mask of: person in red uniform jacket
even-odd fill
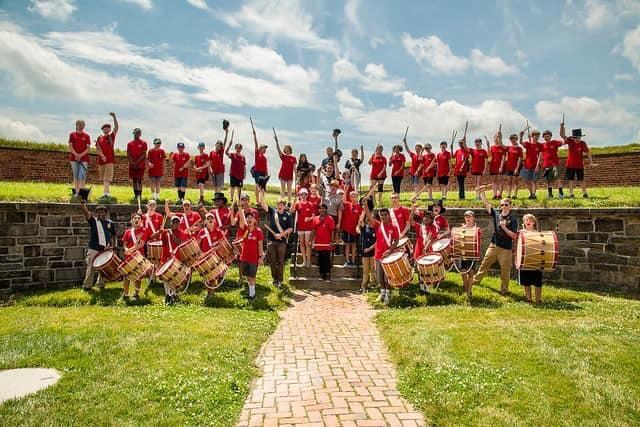
[[[540,132],[534,129],[531,133],[531,138],[527,141],[523,142],[524,131],[520,131],[520,145],[526,150],[524,160],[523,167],[520,174],[524,181],[530,194],[528,199],[536,199],[537,185],[541,156],[541,148],[542,144],[539,142]]]
[[[438,238],[438,230],[433,221],[433,214],[427,211],[422,216],[416,213],[417,204],[413,204],[411,212],[411,224],[416,235],[415,247],[414,248],[413,258],[417,260],[428,253],[432,252],[431,246]],[[429,285],[423,283],[420,273],[418,276],[420,290],[426,293],[430,292]]]
[[[559,179],[559,165],[558,150],[564,143],[564,141],[552,139],[552,132],[549,130],[545,130],[542,134],[544,142],[541,147],[542,155],[542,165],[543,175],[547,184],[548,196],[549,198],[553,198],[553,185],[555,184],[558,188],[559,198],[562,199],[564,198],[563,190],[561,181]]]
[[[411,182],[414,192],[417,192],[421,186],[420,178],[423,176],[422,171],[424,163],[423,150],[423,146],[418,143],[415,146],[415,152],[411,151],[407,143],[406,138],[403,138],[403,142],[405,149],[411,158],[411,164],[410,168]]]
[[[478,189],[482,184],[482,176],[488,172],[488,153],[489,145],[487,141],[487,150],[482,148],[482,139],[477,137],[474,141],[475,147],[470,149],[471,161],[471,173],[475,178],[476,199],[480,200]]]
[[[446,209],[443,205],[443,200],[439,200],[428,206],[428,211],[433,213],[433,221],[437,228],[438,232],[438,239],[440,239],[449,236],[450,234],[449,224],[447,220],[443,215],[446,211]]]
[[[164,169],[166,157],[166,153],[161,147],[161,139],[156,137],[153,141],[153,148],[148,151],[148,176],[151,184],[152,198],[156,200],[160,199],[161,183],[164,174]]]
[[[391,208],[389,210],[389,215],[391,222],[398,232],[399,238],[405,237],[410,228],[410,209],[401,205],[400,202],[400,196],[396,193],[392,193],[390,197],[391,204]]]
[[[256,295],[255,285],[258,266],[263,264],[264,257],[263,246],[264,235],[262,231],[258,226],[256,218],[251,211],[246,212],[239,210],[240,222],[240,227],[243,231],[241,238],[243,238],[242,250],[239,258],[242,272],[247,276],[248,282],[248,298],[253,299]]]
[[[266,155],[267,145],[263,144],[259,145],[255,129],[253,129],[254,149],[255,156],[254,159],[254,165],[251,171],[255,181],[255,192],[256,200],[263,200],[266,190],[266,186],[269,179],[268,166]]]
[[[504,181],[503,176],[504,172],[504,166],[506,158],[507,148],[503,145],[501,132],[500,131],[494,135],[494,145],[491,146],[490,151],[490,160],[489,171],[493,192],[493,199],[501,199],[504,186]]]
[[[74,188],[72,194],[73,197],[80,194],[79,190],[85,187],[89,162],[89,154],[91,143],[91,138],[85,131],[84,133],[85,124],[84,120],[76,120],[76,130],[69,135],[68,146],[69,144],[69,159],[73,174]]]
[[[382,205],[382,196],[384,189],[384,182],[386,178],[386,173],[387,159],[383,155],[383,145],[377,145],[374,152],[370,158],[368,163],[371,167],[370,182],[371,187],[377,187],[378,199],[378,204]]]
[[[226,155],[230,158],[231,162],[230,169],[230,195],[232,203],[237,202],[239,199],[246,173],[246,161],[245,157],[242,153],[243,145],[238,143],[234,145],[234,153],[230,153],[230,149],[233,142],[233,137],[229,143],[225,151]],[[236,192],[237,194],[237,200],[236,197]]]
[[[217,242],[225,238],[223,233],[216,225],[216,220],[214,214],[208,212],[205,217],[205,227],[201,228],[196,235],[200,248],[203,254],[208,252],[216,246]]]
[[[199,213],[192,210],[192,203],[188,200],[184,200],[182,203],[183,212],[179,214],[175,214],[177,216],[180,218],[180,229],[187,234],[191,236],[195,235],[200,230],[201,226],[202,218]],[[174,215],[170,210],[169,204],[169,200],[165,200],[165,212],[167,216]]]
[[[122,238],[123,242],[124,252],[126,259],[137,252],[143,255],[143,249],[148,238],[148,231],[142,226],[142,216],[138,213],[133,213],[131,221],[132,227],[126,230]],[[130,279],[125,276],[122,282],[123,289],[122,298],[127,299],[129,296],[129,287]],[[138,301],[141,284],[141,280],[134,281],[134,292],[133,299]]]
[[[175,152],[170,155],[170,160],[173,166],[174,184],[177,189],[178,200],[180,204],[184,200],[188,183],[190,159],[190,155],[185,152],[185,144],[180,141],[177,145],[178,152]]]
[[[333,240],[332,236],[335,229],[336,225],[332,216],[327,214],[327,205],[323,203],[318,207],[318,216],[305,219],[311,222],[312,226],[311,240],[313,241],[313,246],[318,255],[319,272],[322,279],[326,281],[330,281],[331,271],[331,254],[334,248]]]
[[[388,164],[391,168],[391,173],[393,192],[400,194],[401,183],[404,176],[404,166],[406,161],[406,157],[402,153],[402,149],[403,149],[401,145],[395,145],[393,148],[392,154],[389,159]]]
[[[356,228],[362,212],[362,208],[358,200],[358,192],[353,190],[352,191],[343,193],[343,208],[340,228],[342,231],[342,239],[345,244],[345,262],[344,267],[355,267],[356,253],[357,233]]]
[[[210,157],[205,151],[205,142],[199,142],[198,147],[199,153],[195,156],[194,161],[194,165],[196,178],[196,182],[198,186],[200,193],[200,198],[199,200],[200,204],[204,204],[204,187],[209,178],[210,161]]]
[[[460,200],[465,200],[465,181],[467,174],[469,171],[469,166],[470,162],[469,159],[471,152],[469,148],[467,147],[465,138],[459,141],[459,149],[456,150],[454,154],[455,162],[454,170],[453,172],[456,177],[457,182],[458,186],[458,195]]]
[[[228,200],[224,194],[220,192],[215,192],[213,200],[214,206],[208,213],[203,205],[200,209],[201,216],[209,213],[213,214],[215,226],[222,232],[225,237],[227,237],[229,233],[231,212],[227,206]]]
[[[214,150],[210,152],[209,158],[210,162],[210,169],[214,191],[215,192],[222,192],[224,187],[224,177],[225,167],[224,162],[225,148],[227,144],[228,136],[228,127],[224,130],[225,134],[224,141],[217,141]]]
[[[311,263],[312,241],[311,236],[313,228],[311,223],[306,218],[311,218],[318,213],[318,204],[308,201],[309,191],[305,188],[301,188],[298,193],[298,199],[291,208],[291,212],[296,214],[296,227],[299,239],[300,250],[302,255],[302,262],[303,266],[310,267]]]
[[[293,196],[293,191],[294,176],[297,162],[297,158],[292,153],[292,149],[291,145],[285,145],[282,151],[277,137],[274,133],[274,136],[277,150],[282,163],[278,175],[281,187],[280,194],[280,198],[284,199],[286,192],[287,201],[290,203]]]
[[[129,165],[129,177],[132,181],[132,186],[134,195],[134,199],[141,199],[142,193],[142,181],[144,176],[147,154],[148,145],[147,142],[141,139],[141,132],[140,128],[135,128],[133,131],[133,135],[134,139],[127,144],[127,154]]]
[[[163,224],[164,219],[163,215],[156,211],[157,203],[153,198],[147,202],[147,210],[146,214],[142,215],[142,224],[148,231],[149,236],[148,241],[156,241],[160,239],[160,234]]]
[[[114,112],[110,113],[114,123],[113,132],[111,129],[111,124],[105,123],[101,128],[103,134],[96,139],[96,150],[98,158],[99,180],[103,182],[103,198],[110,198],[109,188],[113,177],[115,158],[114,152],[115,140],[119,127],[118,121]]]
[[[574,178],[580,183],[584,199],[588,197],[586,183],[584,180],[584,168],[583,157],[586,152],[589,160],[589,166],[593,168],[594,165],[591,152],[586,142],[581,139],[583,135],[581,129],[572,129],[572,137],[566,137],[564,125],[562,122],[560,132],[563,139],[568,146],[568,155],[566,161],[565,168],[566,178],[569,183],[569,198],[574,198]]]
[[[438,183],[440,187],[442,198],[446,199],[448,188],[449,183],[450,167],[450,163],[452,158],[452,154],[447,150],[447,145],[448,145],[446,141],[442,141],[440,144],[440,152],[436,155]]]
[[[523,157],[523,150],[518,144],[518,134],[511,134],[509,138],[511,143],[511,145],[507,148],[505,165],[504,165],[508,188],[508,198],[517,198],[518,186],[518,177],[519,175]]]
[[[364,202],[364,210],[365,214],[372,225],[376,233],[376,241],[374,255],[376,266],[376,277],[381,288],[381,292],[377,302],[389,303],[390,295],[390,287],[385,273],[382,267],[381,260],[395,250],[398,244],[399,236],[397,229],[391,221],[388,208],[382,208],[378,210],[380,220],[376,219],[369,208],[368,203]]]
[[[163,245],[162,262],[163,264],[173,257],[176,249],[179,245],[191,237],[180,229],[180,217],[175,215],[170,217],[170,229],[161,229],[160,235]],[[165,304],[174,304],[178,298],[176,291],[172,288],[170,284],[165,282],[163,284],[165,292]]]

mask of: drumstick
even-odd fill
[[[468,121],[466,121],[465,125],[464,136],[463,134],[463,139],[466,143],[466,139],[468,127]]]
[[[407,134],[408,132],[409,126],[407,126],[405,132],[403,139],[403,141],[406,141]]]
[[[530,128],[530,126],[528,120],[526,120],[526,127],[528,135],[528,138],[531,139]]]
[[[272,127],[273,132],[274,136],[274,137],[277,141],[277,135],[274,127]]]
[[[250,121],[252,129],[252,130],[255,134],[255,130],[254,126],[251,115],[250,117]]]

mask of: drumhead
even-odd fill
[[[439,254],[428,254],[423,256],[416,261],[419,264],[424,265],[440,264],[443,260],[442,256]]]
[[[526,240],[526,231],[520,231],[518,237],[516,247],[515,265],[516,269],[519,269],[523,263],[524,251]]]
[[[193,244],[194,241],[195,243],[195,239],[194,238],[190,238],[186,240],[179,245],[177,246],[176,250],[177,250],[188,245]]]
[[[159,276],[163,274],[165,272],[170,268],[174,261],[178,261],[174,258],[172,258],[167,261],[157,270],[156,275]]]
[[[403,237],[398,240],[397,247],[400,247],[408,243],[409,242],[409,238],[407,237]]]
[[[432,250],[437,251],[437,252],[441,251],[447,247],[451,245],[451,239],[449,238],[441,238],[443,239],[436,240],[432,245]]]
[[[394,252],[383,258],[381,261],[382,264],[385,264],[394,262],[406,255],[405,254],[404,252],[398,251],[399,252]]]
[[[102,266],[108,263],[114,256],[114,252],[110,250],[102,252],[95,257],[93,262],[93,266],[97,268]]]
[[[163,247],[163,242],[161,241],[151,241],[153,242],[148,242],[147,245],[151,247]]]

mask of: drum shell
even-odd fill
[[[153,268],[153,264],[145,258],[137,251],[128,257],[118,266],[118,270],[128,279],[132,281],[138,281],[150,274]]]
[[[446,272],[444,261],[441,255],[437,253],[430,253],[419,258],[416,263],[417,268],[423,282],[427,284],[434,284],[439,282],[443,280],[445,276]],[[432,263],[427,264],[419,261],[422,260],[429,256],[435,256],[439,257],[439,261]]]
[[[198,243],[195,238],[191,238],[181,243],[176,249],[175,252],[175,257],[184,264],[190,267],[197,261],[202,254]]]
[[[405,252],[394,252],[381,260],[381,264],[388,282],[391,287],[397,288],[402,287],[411,282],[413,275],[413,270],[410,264],[408,256]],[[396,255],[401,253],[401,256]]]
[[[219,240],[216,245],[214,249],[218,257],[227,265],[231,265],[237,256],[236,250],[232,244],[226,239]]]
[[[476,227],[471,228],[459,227],[455,227],[451,229],[452,241],[452,249],[451,254],[454,259],[471,260],[479,260],[481,257],[481,233],[480,228]]]
[[[536,231],[526,231],[524,230],[519,232],[516,246],[515,263],[516,269],[531,270],[539,270],[547,272],[553,271],[558,263],[559,255],[559,245],[557,235],[554,231],[546,231],[542,232]]]
[[[158,270],[156,273],[157,278],[166,283],[176,291],[185,287],[191,275],[191,271],[189,267],[181,262],[176,258],[174,257],[165,262]]]
[[[162,258],[163,249],[163,245],[162,241],[152,241],[147,243],[147,257],[156,267],[160,266]]]
[[[98,270],[101,276],[108,281],[113,281],[117,280],[123,276],[118,267],[122,262],[113,249],[108,249],[97,254],[94,258],[92,264],[94,268]],[[111,256],[108,261],[103,264],[99,266],[96,266],[96,260],[100,260],[99,256],[105,256],[103,255],[110,252]]]
[[[431,247],[434,253],[438,253],[442,256],[445,267],[447,268],[451,267],[452,263],[452,247],[450,238],[442,238],[444,239],[439,239],[432,243]],[[441,245],[438,244],[445,244],[442,248],[438,250],[436,248]]]
[[[228,266],[218,257],[213,249],[206,253],[193,265],[193,269],[197,271],[200,275],[208,288],[214,289],[220,286],[217,279],[224,275],[228,269]]]

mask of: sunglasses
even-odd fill
[[[498,206],[503,207],[510,207],[510,205],[508,204],[501,204]]]
[[[211,222],[215,220],[212,218],[207,218],[207,221]]]

